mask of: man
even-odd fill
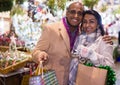
[[[73,47],[75,39],[79,31],[79,25],[81,22],[82,18],[82,14],[84,10],[83,5],[79,2],[75,2],[71,4],[70,4],[68,8],[66,13],[66,17],[64,17],[61,21],[49,24],[44,25],[43,27],[43,31],[41,36],[34,50],[33,49],[32,57],[33,55],[33,60],[37,62],[38,63],[42,60],[45,64],[47,60],[46,68],[47,67],[51,69],[54,69],[56,72],[57,77],[59,84],[60,85],[67,85],[68,80],[69,68],[71,58],[70,57],[70,53]],[[105,38],[108,42],[110,40],[106,38]]]

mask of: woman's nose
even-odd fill
[[[89,23],[86,23],[86,27],[90,26],[89,25]]]

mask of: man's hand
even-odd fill
[[[48,54],[44,52],[40,52],[37,57],[37,60],[40,64],[40,61],[44,62],[42,63],[45,64],[48,62]]]
[[[104,35],[103,38],[104,41],[109,44],[113,45],[113,40],[112,42],[111,36],[107,35]]]

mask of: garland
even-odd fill
[[[107,71],[107,78],[106,85],[115,85],[116,80],[116,76],[115,71],[109,66],[105,66],[101,65],[97,68],[106,69]],[[83,65],[90,66],[92,67],[94,65],[91,63],[86,63]]]

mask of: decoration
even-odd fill
[[[4,48],[2,46],[1,49],[3,50],[0,50],[0,73],[5,74],[12,71],[20,68],[24,66],[26,62],[30,59],[31,55],[28,53],[22,52],[17,50],[16,43],[16,38],[14,34],[10,37],[10,42],[8,50],[6,47],[5,49],[8,51],[3,51]]]
[[[98,68],[105,69],[108,71],[107,74],[107,78],[106,85],[115,85],[116,80],[116,76],[114,70],[109,66],[105,66],[102,65],[98,66]],[[92,63],[86,63],[83,65],[90,66],[92,66],[90,67],[94,66]]]
[[[9,45],[11,41],[9,36],[5,33],[6,34],[0,35],[0,46],[9,46]],[[19,47],[24,47],[25,43],[24,41],[19,39],[19,38],[16,37],[16,46]]]

